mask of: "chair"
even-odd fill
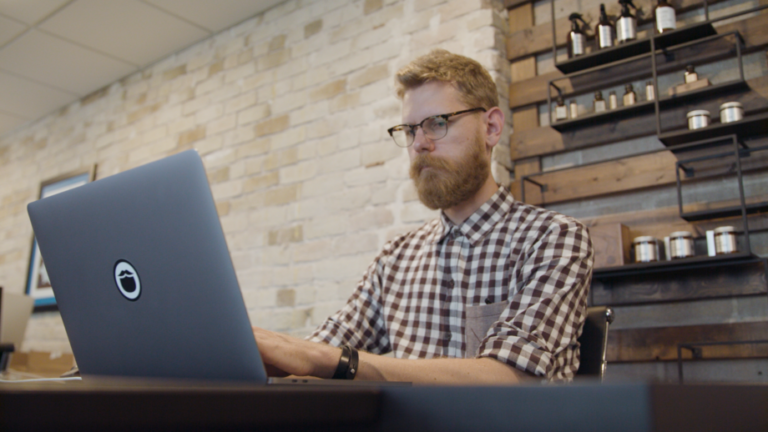
[[[581,335],[578,340],[581,352],[580,359],[580,365],[576,375],[586,377],[588,376],[597,377],[602,381],[606,366],[606,356],[609,324],[614,321],[614,311],[610,308],[605,306],[587,307],[587,317]]]

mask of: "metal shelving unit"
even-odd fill
[[[669,272],[677,272],[683,270],[691,270],[708,268],[734,266],[762,262],[766,260],[757,256],[749,252],[741,252],[731,254],[712,256],[698,256],[690,258],[686,258],[667,261],[662,261],[647,263],[634,263],[621,266],[600,268],[593,270],[593,279],[602,280],[632,276],[636,276]]]
[[[555,67],[565,74],[569,74],[644,54],[654,51],[650,41],[655,37],[657,41],[656,48],[661,49],[717,34],[709,17],[708,1],[704,0],[705,22],[689,25],[676,30],[659,34],[652,32],[650,38],[640,39],[605,49],[595,51],[587,55],[577,57],[558,64],[557,60],[555,8],[553,0],[550,4],[551,23],[553,47],[552,51]]]
[[[643,101],[633,105],[620,107],[616,109],[600,113],[589,114],[575,119],[553,123],[551,127],[561,132],[599,121],[606,121],[630,116],[639,113],[652,111],[655,106],[654,101]],[[730,91],[747,87],[746,81],[740,79],[710,86],[671,97],[660,97],[658,102],[661,109],[685,103],[695,98]],[[686,139],[686,133],[695,132],[686,130],[664,134],[658,138],[667,145],[676,145],[694,141]],[[668,144],[663,140],[666,135],[673,136]],[[754,120],[746,119],[739,124],[747,124]],[[768,124],[764,124],[766,130],[768,134]],[[748,128],[747,132],[753,130]]]
[[[654,112],[658,138],[679,158],[676,164],[679,216],[689,222],[741,216],[744,229],[740,236],[742,245],[739,253],[715,256],[700,256],[684,259],[651,263],[639,263],[594,270],[593,276],[596,280],[705,268],[743,265],[762,262],[768,271],[768,261],[751,253],[747,215],[768,211],[768,202],[746,203],[743,184],[742,159],[768,147],[749,148],[743,142],[750,137],[768,134],[768,111],[751,112],[740,121],[726,124],[715,123],[703,129],[662,131],[662,110],[686,104],[701,98],[709,98],[749,89],[744,77],[743,56],[744,41],[738,30],[717,35],[712,23],[767,9],[768,5],[763,5],[713,20],[709,19],[708,4],[704,2],[706,21],[663,34],[652,34],[647,38],[584,55],[558,63],[554,11],[554,2],[551,3],[553,50],[556,67],[566,75],[549,81],[547,100],[549,118],[553,129],[563,132],[598,123]],[[552,121],[552,89],[561,97],[576,96],[613,85],[611,80],[603,80],[591,86],[586,77],[615,66],[628,72],[633,81],[645,73],[635,73],[633,61],[639,67],[647,67],[648,56],[650,60],[649,74],[656,90],[656,98],[629,106],[558,122]],[[728,174],[736,177],[739,193],[739,204],[685,213],[683,203],[681,173],[688,179],[698,174],[691,164],[715,162],[729,156],[734,158],[734,171]],[[691,63],[697,65],[734,57],[738,63],[739,74],[737,79],[672,96],[662,96],[659,91],[658,74],[671,72],[680,67],[680,60],[674,58],[674,52],[687,49],[694,54]],[[553,172],[549,171],[522,177],[522,198],[525,202],[525,186],[529,183],[538,188],[543,195],[549,186],[537,178]],[[693,47],[726,38],[734,38],[733,48],[704,50]],[[568,79],[581,85],[568,95],[555,83]],[[721,151],[716,150],[725,143],[731,146],[729,150]],[[578,167],[568,167],[556,171],[573,169]]]
[[[681,130],[660,134],[658,138],[667,146],[671,147],[701,140],[706,137],[717,136],[725,136],[734,134],[742,139],[753,136],[768,134],[768,112],[764,113],[746,116],[740,121],[728,123],[717,123],[711,124],[707,127],[694,130]]]
[[[741,234],[741,252],[714,256],[703,256],[648,263],[635,263],[622,266],[594,269],[592,278],[599,280],[657,273],[743,265],[761,262],[767,267],[766,259],[756,256],[751,252],[750,233],[747,214],[768,211],[768,203],[746,203],[743,185],[742,159],[750,156],[756,152],[768,150],[768,146],[749,148],[739,141],[735,134],[725,137],[719,137],[688,144],[683,148],[677,149],[678,154],[716,148],[725,145],[732,145],[732,150],[712,153],[706,155],[680,160],[676,164],[678,201],[680,217],[689,221],[707,220],[728,217],[742,217],[743,230]],[[738,184],[741,205],[704,210],[695,212],[684,212],[682,193],[681,172],[688,178],[695,177],[696,171],[691,164],[713,160],[721,160],[730,155],[735,159],[735,174]]]
[[[662,136],[661,111],[662,109],[682,104],[697,97],[712,96],[747,87],[744,77],[742,53],[743,40],[738,32],[734,31],[722,34],[716,34],[670,47],[656,48],[657,38],[652,37],[648,40],[653,51],[634,57],[628,58],[583,70],[550,80],[548,84],[547,105],[551,127],[562,132],[594,122],[603,122],[626,117],[635,114],[647,112],[652,108],[655,114],[657,136]],[[575,92],[565,93],[561,87],[556,84],[558,81],[569,80],[595,73],[601,70],[636,61],[649,56],[651,65],[650,75],[658,96],[654,100],[639,102],[629,106],[625,106],[599,113],[590,114],[574,119],[556,122],[552,120],[552,88],[558,96],[565,97],[583,94],[593,90],[591,86]],[[657,55],[669,55],[675,51],[685,49],[696,45],[708,43],[733,36],[735,40],[735,56],[739,69],[739,75],[737,79],[672,96],[661,96],[658,91],[658,78],[659,70],[656,59]],[[717,53],[711,57],[705,58],[706,62],[733,56]]]
[[[754,148],[749,148],[739,139],[738,135],[732,135],[717,137],[688,144],[685,148],[677,151],[678,160],[676,164],[676,178],[679,212],[681,218],[688,221],[697,221],[742,216],[746,240],[746,250],[750,251],[748,222],[747,215],[764,212],[768,212],[768,203],[763,202],[747,204],[743,183],[743,159],[751,156],[755,153],[768,150],[768,146],[762,146]],[[698,174],[694,164],[712,161],[722,161],[730,157],[735,161],[727,173],[735,176],[738,186],[740,205],[717,208],[685,213],[682,192],[681,171],[686,178],[693,178]],[[696,156],[681,160],[680,155],[688,151],[695,151],[704,148],[715,148],[724,144],[732,145],[732,150],[711,153],[701,156]]]
[[[555,64],[556,68],[565,74],[569,74],[631,58],[651,52],[651,37],[600,50]],[[707,21],[688,26],[669,32],[661,34],[655,36],[656,44],[656,49],[662,49],[717,34],[711,23]],[[553,26],[553,41],[554,37],[554,24]]]
[[[709,342],[681,343],[677,345],[678,380],[681,385],[684,379],[683,376],[683,358],[682,353],[683,349],[691,351],[692,356],[692,360],[699,360],[703,359],[702,347],[721,346],[748,345],[763,344],[768,344],[768,340],[737,340],[739,341],[729,340],[731,341]]]
[[[560,132],[564,132],[568,130],[580,127],[595,122],[613,120],[628,117],[640,113],[653,111],[654,105],[653,101],[644,101],[628,106],[623,106],[605,112],[589,114],[570,120],[556,122],[550,125],[552,128]]]

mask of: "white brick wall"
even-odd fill
[[[476,59],[489,69],[499,84],[502,106],[506,106],[509,74],[501,36],[506,33],[506,14],[500,0],[290,0],[264,13],[161,61],[63,109],[0,138],[0,286],[15,292],[24,291],[32,234],[25,206],[38,195],[40,181],[97,163],[97,179],[194,147],[203,157],[251,319],[254,324],[303,336],[344,302],[379,249],[396,234],[412,229],[436,214],[419,204],[407,175],[407,153],[390,142],[385,130],[400,121],[400,105],[394,94],[393,73],[415,57],[439,46]],[[23,350],[71,351],[58,313],[35,314],[29,326]],[[508,183],[507,132],[495,156],[493,171],[500,182]]]

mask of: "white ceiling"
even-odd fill
[[[53,111],[197,42],[271,8],[284,0],[0,0],[0,136],[27,122],[37,119]]]

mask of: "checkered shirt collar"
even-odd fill
[[[441,242],[453,231],[455,236],[463,235],[472,246],[477,246],[489,231],[510,212],[515,201],[511,194],[508,192],[504,186],[500,186],[492,197],[481,206],[463,222],[457,225],[452,222],[447,216],[444,211],[440,210],[440,228],[436,230],[435,236],[431,239],[431,243],[437,243]]]

